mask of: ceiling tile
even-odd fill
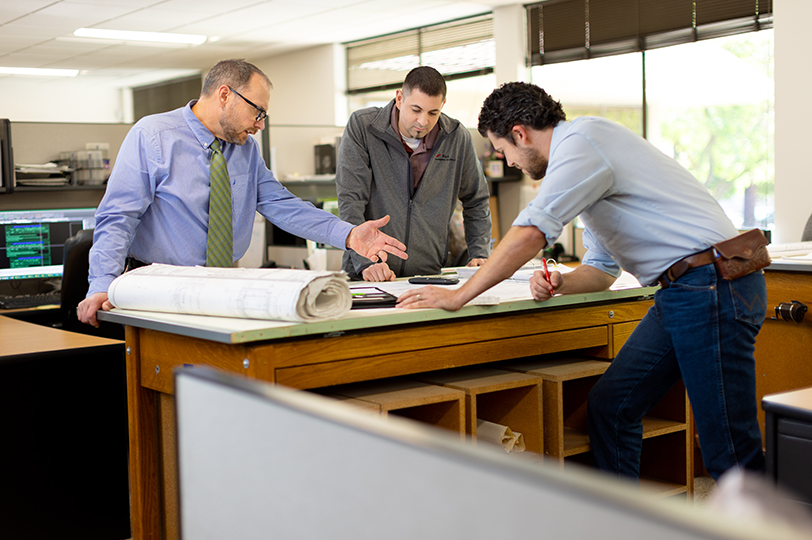
[[[53,3],[53,0],[5,0],[0,7],[0,25],[41,9]]]
[[[111,19],[97,25],[97,27],[107,29],[156,32],[169,31],[174,31],[176,27],[185,25],[201,19],[205,19],[207,15],[203,13],[195,13],[188,10],[170,9],[160,7],[130,12],[125,15]]]
[[[84,26],[92,26],[104,21],[120,16],[132,11],[132,7],[104,4],[92,4],[69,2],[55,2],[49,6],[25,16],[16,21],[22,24],[40,26],[68,26],[73,27],[71,31]]]

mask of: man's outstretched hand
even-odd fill
[[[380,219],[367,221],[353,228],[347,238],[346,247],[374,262],[383,262],[387,260],[389,253],[403,259],[407,259],[406,246],[396,239],[380,231],[379,228],[387,224],[391,216],[387,215]]]

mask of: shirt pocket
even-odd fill
[[[243,174],[239,175],[230,175],[231,192],[232,200],[232,211],[240,216],[246,212],[252,212],[256,210],[256,188],[249,174]],[[252,218],[253,220],[253,213],[251,213]]]

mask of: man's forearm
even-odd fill
[[[556,293],[565,294],[592,292],[602,291],[608,289],[617,279],[593,266],[585,265],[580,265],[572,271],[562,275],[562,285],[556,288]]]
[[[546,247],[546,239],[543,233],[535,227],[513,226],[499,243],[487,261],[468,281],[459,291],[465,303],[469,301],[486,290],[509,277]]]

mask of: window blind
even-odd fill
[[[528,54],[531,66],[633,52],[772,27],[772,0],[548,0],[527,6]]]
[[[346,44],[348,90],[350,94],[395,88],[399,88],[408,71],[421,65],[431,65],[448,79],[460,78],[492,72],[495,61],[495,45],[493,37],[493,20],[490,14],[411,30]]]

